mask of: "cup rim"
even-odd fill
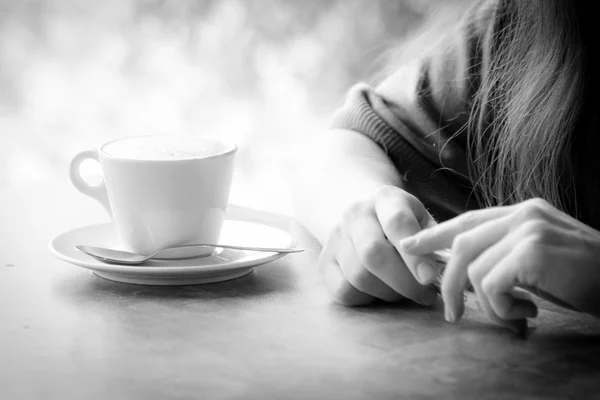
[[[152,134],[147,135],[141,135],[127,136],[114,139],[104,143],[98,148],[98,152],[102,154],[102,156],[110,159],[135,162],[173,162],[196,161],[222,157],[238,152],[238,146],[233,142],[212,137],[191,135],[188,134],[184,135]],[[224,151],[213,154],[187,157],[170,159],[137,159],[113,155],[105,151],[104,147],[116,142],[123,140],[148,138],[150,137],[154,138],[161,137],[178,137],[198,139],[204,140],[221,144],[225,147]]]

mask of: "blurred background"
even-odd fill
[[[372,82],[392,61],[390,56],[442,5],[450,11],[468,0],[113,0],[93,1],[65,0],[0,0],[0,185],[24,185],[52,181],[67,181],[68,162],[77,152],[119,137],[147,134],[184,134],[218,136],[238,142],[239,150],[231,202],[281,213],[291,212],[290,189],[294,172],[311,153],[310,139],[323,133],[332,112],[340,103],[346,90],[357,81]]]

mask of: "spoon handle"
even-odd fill
[[[199,247],[210,247],[232,249],[238,250],[253,251],[267,252],[284,253],[296,253],[301,252],[305,249],[300,248],[288,247],[283,248],[273,247],[267,247],[247,246],[237,245],[215,244],[211,244],[204,243],[200,244],[192,244],[170,247],[167,249],[177,249]]]

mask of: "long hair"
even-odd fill
[[[591,88],[597,84],[591,73],[589,52],[593,41],[586,15],[594,15],[584,0],[499,0],[491,44],[489,62],[482,70],[480,85],[473,102],[468,137],[470,153],[470,171],[474,189],[482,206],[510,204],[534,197],[541,197],[560,209],[585,220],[597,220],[597,211],[600,207],[589,200],[595,196],[600,201],[597,182],[599,140],[597,118],[591,99],[595,96]]]

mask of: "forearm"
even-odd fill
[[[368,196],[383,185],[391,185],[402,187],[402,178],[383,150],[369,138],[357,132],[337,129],[323,134],[322,139],[315,147],[315,152],[301,170],[296,183],[294,198],[297,219],[322,243],[325,243],[331,231],[340,219],[343,212],[355,202]]]

